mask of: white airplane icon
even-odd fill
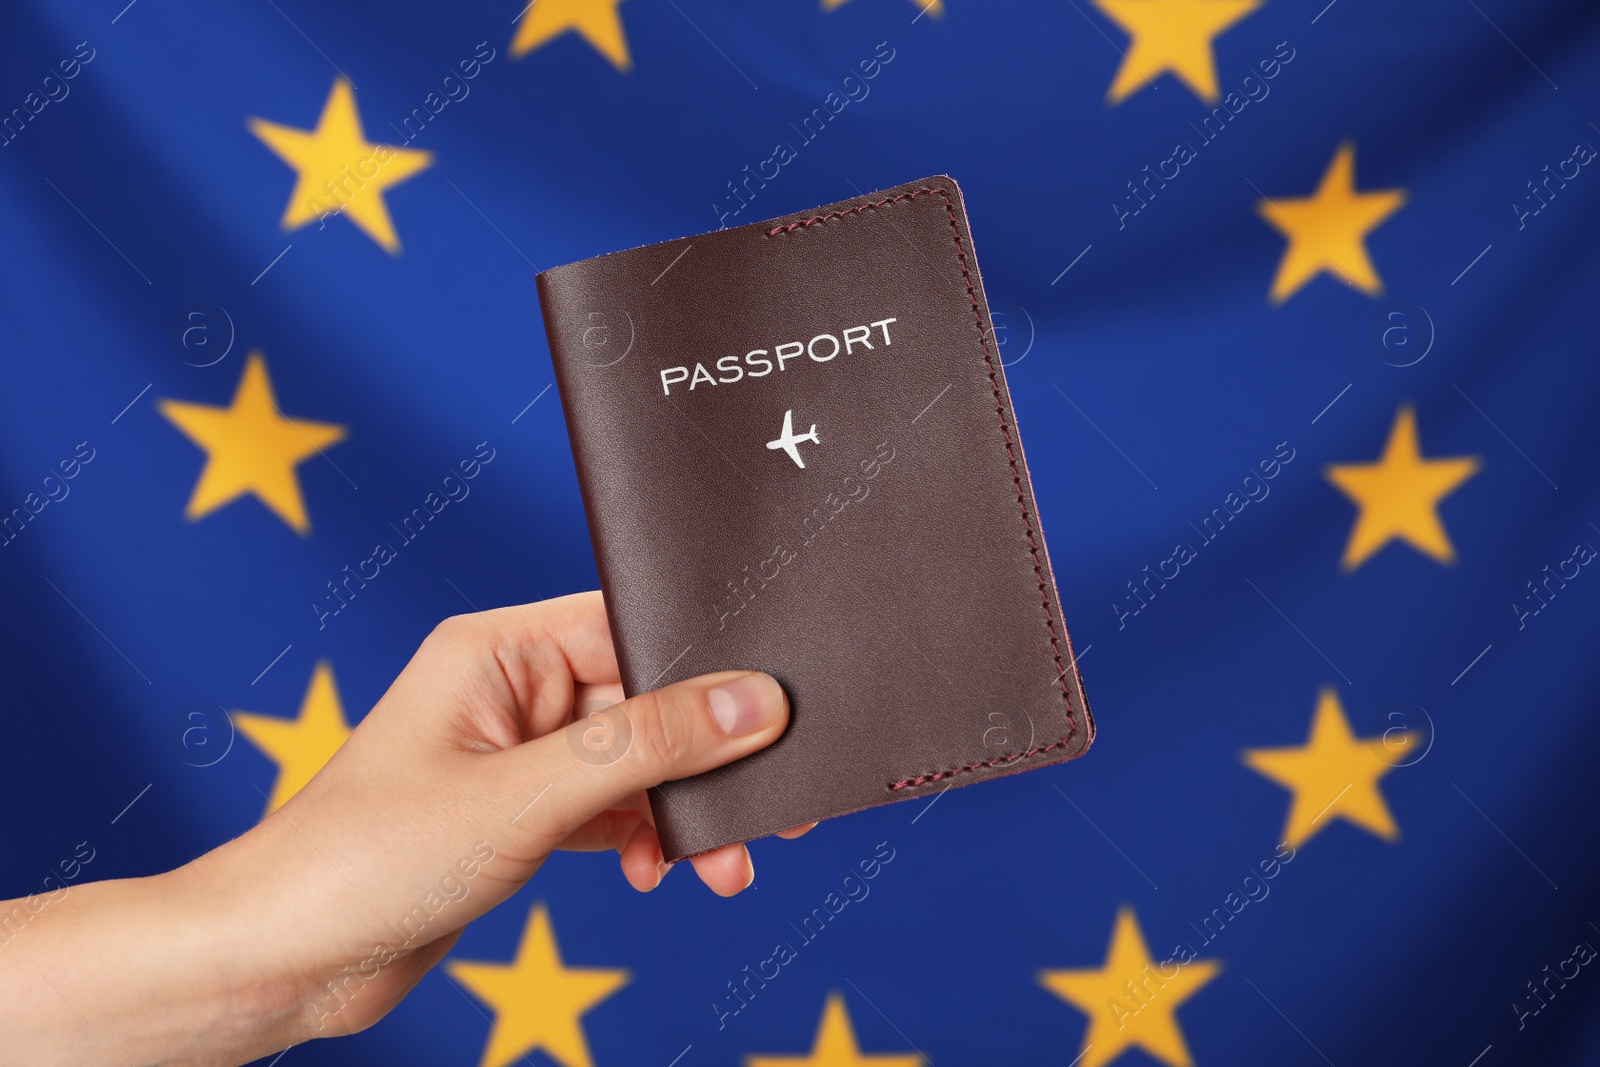
[[[792,409],[786,411],[781,434],[778,439],[767,442],[766,447],[770,450],[784,449],[802,470],[805,466],[797,446],[800,442],[809,441],[820,445],[816,424],[812,424],[809,433],[794,435],[792,421]]]

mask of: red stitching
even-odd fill
[[[924,188],[885,199],[880,201],[863,204],[854,208],[830,213],[787,224],[768,231],[767,236],[772,237],[816,224],[886,206],[933,192],[945,196],[943,189]]]
[[[1000,429],[1005,443],[1035,573],[1039,580],[1042,608],[1064,701],[1067,706],[1069,728],[1066,737],[1050,744],[1031,748],[1024,752],[890,783],[888,788],[893,791],[1038,755],[1068,745],[1076,734],[1076,721],[1072,712],[1070,690],[1065,677],[1068,669],[1063,663],[1032,524],[1027,512],[1025,496],[1010,429],[1005,420],[1002,395],[977,296],[968,267],[965,250],[952,200],[943,188],[918,189],[881,200],[787,224],[767,232],[769,238],[839,218],[844,218],[934,193],[944,201],[963,277],[970,300],[992,387]]]
[[[1044,753],[1067,745],[1073,738],[1075,731],[1075,721],[1073,727],[1065,738],[1047,745],[1035,747],[1013,756],[1000,757],[952,769],[932,773],[890,784],[891,791],[918,785],[926,784],[959,774],[1014,761]]]

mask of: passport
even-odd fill
[[[620,252],[544,271],[537,276],[539,298],[625,691],[629,696],[710,671],[751,668],[774,675],[791,699],[791,724],[774,745],[731,765],[650,790],[652,811],[667,860],[826,818],[1072,759],[1086,751],[1095,730],[1060,604],[959,188],[948,176],[937,176],[789,216]]]

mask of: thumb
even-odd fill
[[[777,681],[767,674],[749,671],[725,671],[689,679],[626,700],[504,753],[518,789],[529,792],[548,788],[537,807],[544,809],[537,819],[522,820],[546,845],[553,845],[604,810],[621,804],[627,797],[666,781],[693,776],[726,764],[766,747],[782,735],[789,718],[788,698]]]

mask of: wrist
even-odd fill
[[[248,862],[254,849],[244,847],[253,832],[168,873],[144,880],[163,917],[149,928],[157,943],[150,945],[151,956],[176,963],[176,971],[168,976],[173,998],[188,1001],[177,1037],[191,1051],[196,1034],[210,1034],[216,1042],[205,1051],[241,1062],[268,1055],[316,1036],[307,1023],[306,1002],[310,979],[302,975],[291,937],[268,896],[273,868]]]
[[[303,817],[292,823],[280,813],[270,816],[244,834],[168,875],[175,882],[173,900],[182,900],[200,928],[206,929],[216,970],[215,988],[228,990],[225,1002],[232,1015],[242,1020],[258,1019],[274,1043],[257,1054],[268,1053],[315,1038],[340,1036],[366,1028],[391,1006],[375,991],[365,990],[367,977],[350,978],[351,962],[363,958],[362,945],[371,951],[367,922],[373,911],[372,903],[307,835],[318,832]]]
[[[29,1064],[245,1063],[308,1037],[292,983],[285,982],[266,954],[251,945],[215,884],[217,865],[199,862],[164,875],[78,884],[46,906],[5,948],[5,967],[0,968],[0,998],[5,1004],[7,1047],[0,1051],[0,1063],[21,1051]]]
[[[327,915],[330,887],[323,885],[323,861],[312,862],[304,855],[310,844],[286,830],[281,818],[270,817],[247,832],[158,879],[167,883],[162,888],[174,928],[189,927],[197,944],[179,957],[206,961],[208,977],[195,995],[210,1004],[208,1026],[250,1041],[251,1056],[259,1057],[317,1037],[334,1036],[319,1024],[318,1002],[328,966],[318,952],[332,940],[318,930],[318,920]]]

